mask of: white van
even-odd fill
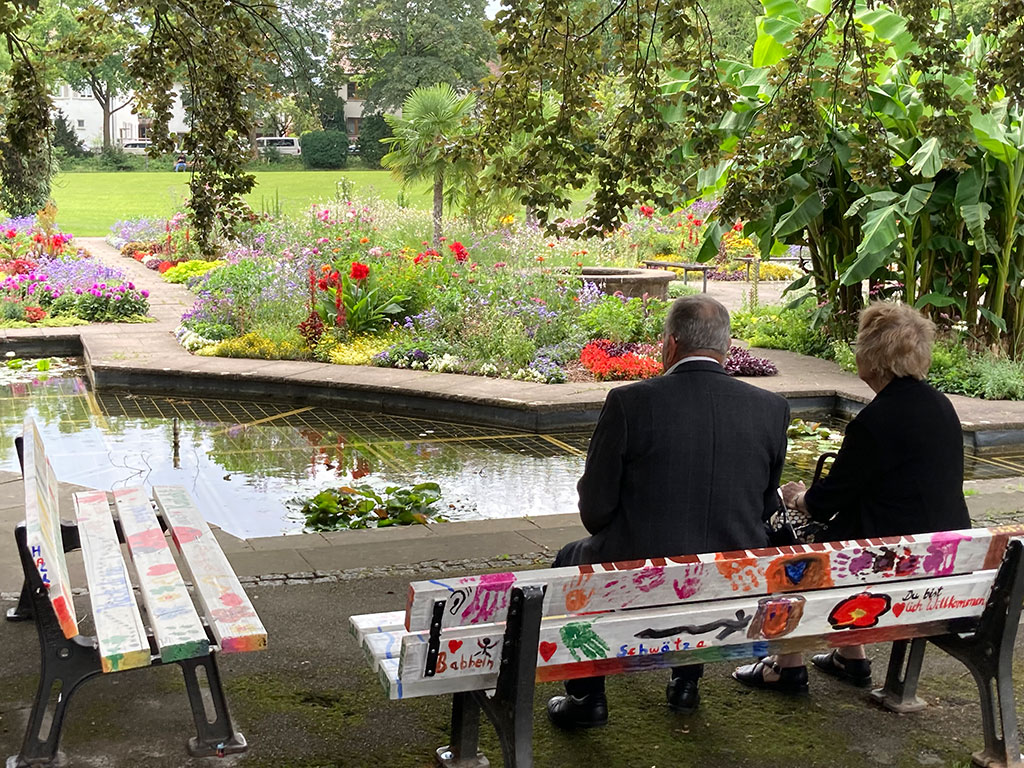
[[[145,139],[122,140],[121,147],[126,154],[142,155],[146,153],[151,144],[152,141]]]
[[[271,148],[283,155],[301,155],[301,149],[298,137],[260,137],[256,139],[257,150],[261,153],[266,149]]]

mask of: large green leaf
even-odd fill
[[[803,14],[800,8],[794,0],[761,0],[761,4],[767,17],[784,17],[798,23],[803,20]]]
[[[1010,164],[1017,156],[1020,151],[1007,135],[1006,128],[996,117],[992,112],[988,113],[975,112],[971,116],[970,120],[979,144],[995,157],[1006,164]]]
[[[780,218],[772,235],[777,238],[782,238],[805,229],[808,224],[821,215],[824,209],[821,198],[816,189],[812,188],[806,195],[799,199],[791,210]]]
[[[850,218],[858,214],[863,207],[869,203],[890,204],[900,198],[899,194],[890,190],[881,190],[863,196],[855,200],[849,207],[843,217]]]
[[[918,298],[914,305],[915,309],[921,309],[929,305],[936,307],[957,306],[962,309],[962,299],[939,293],[932,292]]]
[[[927,204],[931,196],[935,186],[935,182],[931,182],[924,184],[916,184],[904,195],[901,201],[901,206],[905,215],[909,217],[915,217]]]
[[[874,33],[878,39],[890,42],[897,55],[901,57],[908,51],[913,42],[912,36],[907,32],[905,19],[886,8],[882,7],[859,15],[858,20]]]
[[[782,60],[788,53],[785,44],[792,38],[797,25],[795,21],[783,18],[763,18],[758,25],[758,33],[752,55],[752,64],[756,67],[770,67]]]
[[[974,204],[961,206],[960,211],[977,250],[983,253],[989,252],[991,246],[985,228],[992,206],[984,202]]]
[[[723,229],[721,222],[713,221],[707,225],[705,233],[705,238],[697,255],[697,261],[701,263],[707,262],[713,259],[718,255]]]
[[[960,212],[963,206],[978,204],[985,185],[985,175],[983,170],[980,166],[976,165],[960,174],[958,178],[954,204],[956,211]]]
[[[941,145],[937,137],[931,137],[925,141],[917,151],[910,157],[909,162],[914,172],[926,178],[933,178],[942,168]]]
[[[841,280],[843,285],[855,284],[867,278],[886,262],[899,245],[899,234],[897,221],[898,205],[893,204],[881,208],[869,211],[866,216],[862,231],[862,240],[858,248],[854,262],[843,274]]]

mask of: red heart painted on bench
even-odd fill
[[[556,643],[544,641],[539,644],[539,652],[544,661],[549,661],[557,649],[557,645]]]
[[[448,646],[449,652],[454,654],[456,652],[462,647],[464,641],[458,640],[448,640]]]
[[[902,603],[898,603],[893,605],[892,609],[894,616],[899,617],[904,610],[906,604]]]

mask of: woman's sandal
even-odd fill
[[[738,682],[751,687],[778,691],[791,694],[805,694],[809,691],[807,670],[805,666],[781,668],[774,660],[766,658],[754,663],[737,668],[732,675]],[[777,680],[769,681],[764,678],[764,673],[767,668],[779,675]]]
[[[858,687],[869,687],[871,683],[871,668],[870,661],[865,659],[848,659],[842,656],[836,648],[829,652],[813,655],[811,661],[816,667],[829,675]]]

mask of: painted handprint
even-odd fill
[[[516,578],[514,573],[498,573],[481,575],[471,599],[461,617],[471,623],[485,623],[490,621],[498,611],[507,607],[509,591]]]
[[[584,661],[580,654],[590,660],[606,658],[610,650],[608,644],[598,635],[594,631],[591,624],[586,622],[573,622],[562,627],[560,631],[562,642],[569,651],[575,661]]]
[[[928,554],[924,557],[923,568],[929,575],[939,576],[949,575],[954,572],[958,548],[962,541],[969,541],[970,537],[954,532],[940,532],[933,535],[932,540],[927,549]]]
[[[693,597],[699,589],[703,578],[704,563],[696,563],[683,566],[683,572],[680,578],[674,579],[673,586],[675,592],[678,598],[684,600]]]
[[[580,612],[586,607],[594,593],[593,588],[588,589],[587,586],[593,575],[592,573],[588,573],[578,575],[565,584],[563,588],[565,595],[565,610],[571,613]]]
[[[716,564],[720,574],[729,581],[733,590],[746,592],[758,587],[763,574],[758,570],[758,562],[756,558],[726,558],[719,554]]]

